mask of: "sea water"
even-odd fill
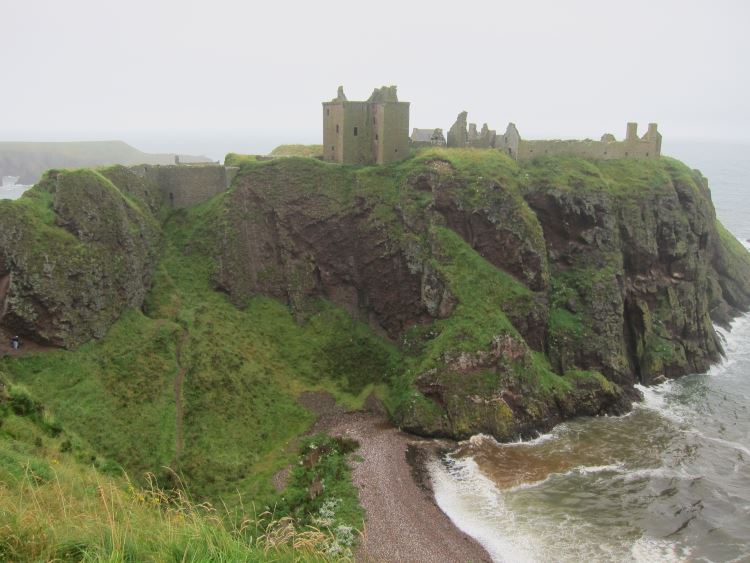
[[[27,185],[17,184],[12,184],[8,185],[0,185],[0,200],[5,199],[9,199],[13,200],[18,198],[31,186]]]
[[[501,445],[488,436],[475,436],[430,467],[437,502],[459,527],[482,543],[495,561],[750,561],[750,315],[735,320],[730,331],[718,330],[724,341],[726,359],[706,373],[691,375],[650,388],[640,387],[645,399],[626,416],[573,419],[534,440]],[[750,235],[750,147],[706,144],[677,145],[665,151],[700,169],[708,177],[719,219],[747,246]]]

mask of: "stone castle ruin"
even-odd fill
[[[658,158],[661,153],[662,135],[658,132],[656,123],[650,123],[646,133],[640,138],[637,133],[638,123],[627,123],[626,135],[624,141],[617,141],[613,134],[605,133],[598,142],[590,139],[580,140],[528,140],[522,139],[514,123],[508,123],[505,134],[499,135],[485,124],[478,134],[475,124],[469,124],[467,131],[466,123],[467,113],[462,111],[458,116],[456,121],[448,132],[447,147],[462,147],[495,148],[501,150],[517,160],[528,160],[540,156],[575,156],[593,159]]]
[[[527,160],[546,155],[555,156],[575,156],[592,159],[657,158],[661,155],[661,136],[655,123],[650,123],[645,134],[639,138],[636,123],[628,123],[624,140],[618,142],[612,134],[604,134],[600,140],[530,140],[522,139],[514,123],[509,123],[504,134],[499,134],[485,123],[479,131],[475,123],[467,123],[467,112],[461,112],[445,138],[441,128],[426,129],[414,128],[409,137],[409,102],[398,102],[396,86],[376,88],[367,101],[348,101],[340,85],[336,98],[323,104],[323,159],[344,164],[382,164],[400,160],[408,156],[411,148],[442,146],[463,148],[468,147],[500,150],[517,160]]]
[[[367,101],[348,101],[340,85],[336,98],[323,104],[323,156],[326,161],[348,164],[383,164],[400,160],[407,157],[410,151],[409,136],[409,102],[398,102],[396,86],[376,88]]]

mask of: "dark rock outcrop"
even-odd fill
[[[392,237],[384,225],[373,224],[373,204],[356,195],[348,202],[334,199],[315,179],[321,172],[321,165],[312,161],[296,160],[274,163],[245,173],[237,180],[235,189],[228,197],[224,229],[219,239],[219,268],[217,283],[239,305],[254,294],[270,295],[285,300],[297,314],[304,314],[305,304],[310,298],[327,298],[394,339],[413,324],[450,315],[456,302],[441,275],[419,256],[419,251]],[[337,180],[354,181],[343,171],[336,171]]]
[[[156,187],[145,185],[136,177],[130,178],[124,168],[116,167],[100,173],[88,170],[49,172],[41,182],[18,201],[0,203],[0,326],[41,343],[67,347],[76,346],[92,338],[102,337],[125,308],[140,306],[150,286],[150,279],[158,257],[160,235],[159,226],[152,212]],[[107,179],[107,175],[129,181],[120,188]]]

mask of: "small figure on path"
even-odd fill
[[[11,348],[14,350],[18,350],[20,346],[20,341],[18,336],[13,336],[11,339]]]

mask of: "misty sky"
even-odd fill
[[[145,150],[200,152],[217,156],[230,149],[242,152],[266,151],[281,142],[321,143],[321,101],[333,98],[340,83],[350,99],[365,99],[376,85],[398,84],[400,99],[411,102],[411,127],[448,127],[461,109],[469,112],[469,120],[501,130],[513,120],[524,137],[598,137],[607,130],[622,138],[626,121],[657,121],[667,143],[669,139],[750,140],[750,64],[750,3],[738,0],[516,1],[316,1],[284,2],[165,0],[0,0],[0,140],[73,140],[124,139]]]

